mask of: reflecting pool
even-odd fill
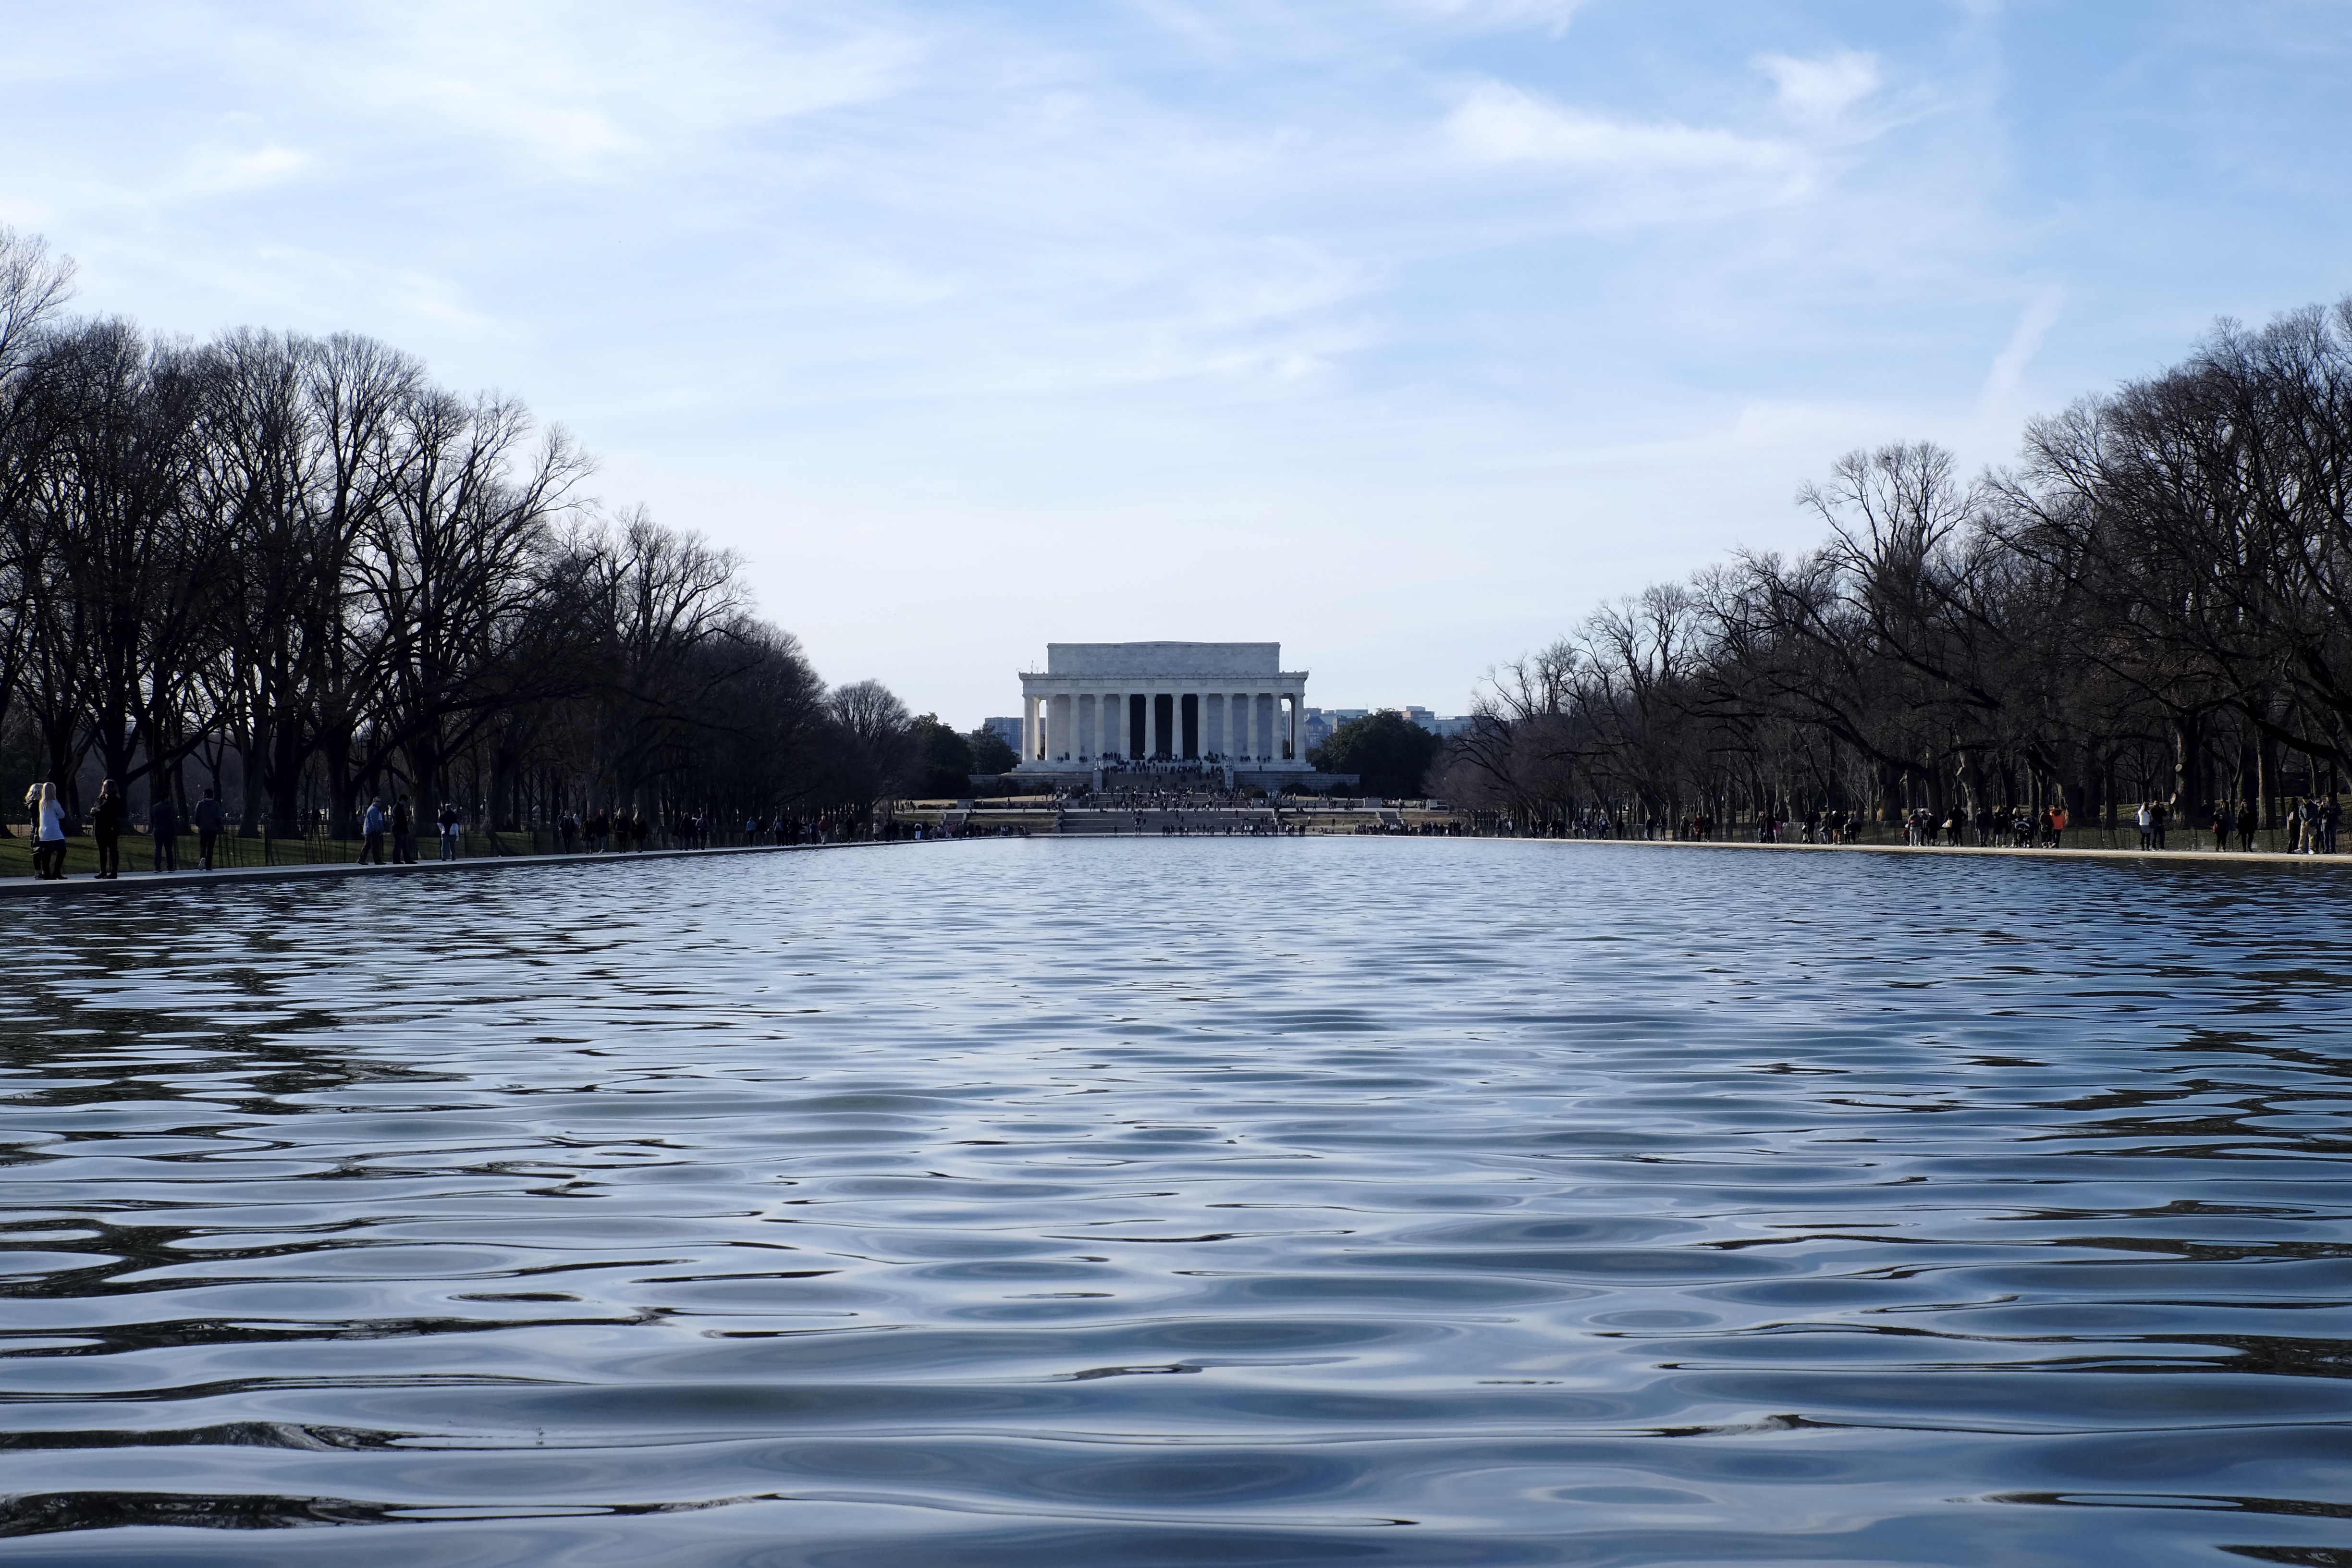
[[[0,1527],[8,1563],[1092,1567],[1098,1564],[2352,1563],[2352,1016],[2344,877],[2324,867],[2215,867],[1485,841],[1131,839],[926,845],[37,900],[2,904]]]

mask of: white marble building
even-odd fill
[[[1136,642],[1048,644],[1045,671],[1022,674],[1024,737],[1019,770],[1030,773],[1092,773],[1106,763],[1133,759],[1194,760],[1240,773],[1308,773],[1304,732],[1306,672],[1281,669],[1279,643]]]

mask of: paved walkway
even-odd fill
[[[126,871],[116,880],[99,880],[83,872],[56,882],[20,877],[0,881],[0,896],[43,896],[72,893],[111,894],[157,890],[192,890],[226,884],[329,878],[441,875],[562,864],[625,865],[646,860],[718,856],[772,854],[879,847],[892,840],[816,845],[758,846],[698,850],[653,850],[627,853],[486,856],[448,860],[425,860],[408,865],[314,864],[170,872]]]
[[[2260,864],[2271,866],[2352,867],[2352,856],[2309,856],[2271,852],[2216,852],[2205,847],[2176,847],[2159,851],[2129,848],[2025,848],[2002,847],[1918,846],[1897,844],[1825,845],[1795,843],[1762,843],[1742,840],[1539,839],[1532,841],[1591,846],[1615,845],[1663,849],[1766,851],[1834,854],[1869,853],[1921,856],[1956,856],[2050,858],[2181,865]]]

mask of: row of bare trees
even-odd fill
[[[121,320],[67,317],[70,268],[36,239],[0,229],[0,739],[79,810],[88,774],[114,778],[133,800],[184,790],[190,768],[236,785],[229,803],[249,829],[344,832],[371,794],[459,800],[493,824],[613,807],[656,816],[866,816],[916,765],[909,716],[877,682],[826,690],[793,636],[754,617],[736,557],[637,511],[608,515],[582,493],[591,463],[559,427],[542,427],[512,398],[459,395],[432,383],[416,361],[369,338],[236,331],[202,344],[157,340]]]
[[[2252,809],[2266,827],[2292,797],[2333,793],[2352,765],[2352,301],[2293,312],[2255,331],[2225,321],[2179,365],[2029,425],[2018,463],[1964,482],[1949,453],[1926,443],[1853,452],[1798,499],[1827,529],[1822,545],[1794,558],[1755,551],[1595,611],[1568,637],[1496,673],[1475,727],[1448,759],[1444,787],[1472,802],[1542,822],[1597,812],[1664,823],[1844,811],[1887,822],[1912,809],[1977,812],[2062,805],[2082,823],[2163,800],[2178,820],[2203,821],[2217,803]]]

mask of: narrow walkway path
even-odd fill
[[[1830,854],[1874,853],[1900,855],[2057,858],[2110,862],[2129,861],[2178,865],[2243,864],[2352,867],[2352,856],[2310,856],[2275,852],[2214,851],[2202,847],[2178,847],[2159,851],[2131,848],[2067,848],[1879,844],[1830,845],[1794,843],[1762,843],[1744,840],[1612,839],[1530,839],[1529,841],[1584,846],[1626,846],[1659,849],[1772,851]]]
[[[99,880],[85,873],[63,880],[45,881],[25,877],[0,882],[0,895],[38,896],[74,893],[103,894],[156,890],[190,891],[226,884],[343,877],[436,875],[551,865],[628,865],[648,860],[737,855],[754,855],[876,847],[905,840],[875,840],[821,845],[754,846],[694,850],[652,850],[625,853],[488,856],[447,860],[427,860],[406,865],[317,864],[198,870],[125,872],[116,880]]]

